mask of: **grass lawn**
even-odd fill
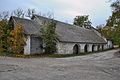
[[[69,57],[80,56],[93,54],[106,51],[111,50],[113,49],[106,49],[108,50],[94,52],[86,53],[72,54],[43,54],[45,53],[41,54],[27,55],[22,54],[18,54],[6,53],[8,52],[4,53],[0,53],[0,56],[8,57],[12,57],[23,58],[42,58],[46,57],[55,58],[62,58]]]

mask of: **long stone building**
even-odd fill
[[[92,27],[88,29],[81,27],[69,24],[55,20],[56,22],[56,30],[55,30],[58,36],[58,39],[56,47],[57,47],[57,52],[55,53],[60,54],[70,54],[75,53],[75,54],[79,53],[90,52],[98,51],[102,50],[101,51],[108,48],[112,48],[109,46],[113,45],[109,43],[110,44],[106,43],[109,42],[103,37],[101,35],[96,29],[92,28]],[[39,53],[39,54],[44,52],[42,39],[41,38],[41,34],[40,32],[43,22],[48,21],[52,20],[51,19],[44,17],[36,15],[33,15],[32,19],[31,20],[27,19],[25,19],[11,16],[13,17],[10,18],[10,22],[12,22],[14,27],[16,27],[16,24],[22,24],[26,35],[27,35],[27,39],[26,44],[24,47],[24,54],[34,54]]]

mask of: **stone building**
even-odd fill
[[[56,32],[58,36],[58,39],[56,47],[57,47],[57,52],[55,53],[60,54],[70,54],[74,53],[76,54],[80,53],[89,52],[101,51],[108,48],[107,46],[107,42],[105,38],[101,36],[101,35],[96,29],[92,28],[90,28],[88,29],[73,25],[62,22],[55,20],[56,24]],[[12,16],[10,19],[10,20],[13,24],[14,28],[18,22],[19,23],[22,24],[26,35],[27,35],[27,39],[26,44],[24,47],[24,54],[29,54],[42,53],[44,50],[42,46],[43,46],[43,42],[42,42],[40,30],[41,30],[42,23],[46,21],[50,21],[51,19],[36,15],[33,15],[33,16],[31,20],[25,19],[14,17]]]

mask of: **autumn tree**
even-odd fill
[[[97,31],[101,33],[102,36],[104,36],[104,32],[105,28],[104,30],[105,25],[103,24],[99,25],[96,26]]]
[[[104,26],[105,25],[97,25],[96,28],[99,32],[101,32]]]
[[[12,29],[11,23],[10,23],[6,20],[1,20],[0,23],[0,45],[1,51],[7,52],[6,51],[8,52],[9,48],[8,50],[9,46],[8,39],[9,39],[10,33]]]
[[[89,19],[87,18],[90,16],[86,15],[82,15],[84,16],[76,16],[74,19],[74,20],[73,24],[78,26],[87,28],[91,27],[91,23]]]
[[[120,45],[120,0],[116,0],[116,1],[112,3],[111,8],[112,6],[112,17],[111,15],[107,21],[106,28],[107,28],[109,29],[110,30],[105,33],[109,33],[107,32],[111,33],[109,34],[109,38],[111,38],[114,42],[116,44]]]
[[[11,52],[19,54],[23,52],[24,48],[24,47],[26,40],[24,33],[23,26],[20,24],[16,24],[16,27],[11,31],[11,35],[9,40],[10,46],[11,50],[10,48]]]
[[[56,26],[56,22],[55,24],[54,20],[49,21],[51,22],[45,22],[43,25],[43,26],[41,30],[42,35],[43,45],[45,49],[45,53],[54,53],[56,50],[56,45],[57,37],[55,32]]]
[[[0,21],[0,52],[3,52],[5,50],[3,46],[4,46],[4,34],[5,36],[4,32],[4,28],[6,24],[4,21]]]

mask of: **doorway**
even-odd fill
[[[79,52],[79,45],[77,44],[75,44],[73,48],[73,52],[74,54],[78,54]]]
[[[87,54],[88,50],[88,45],[86,44],[84,48],[84,50]]]

